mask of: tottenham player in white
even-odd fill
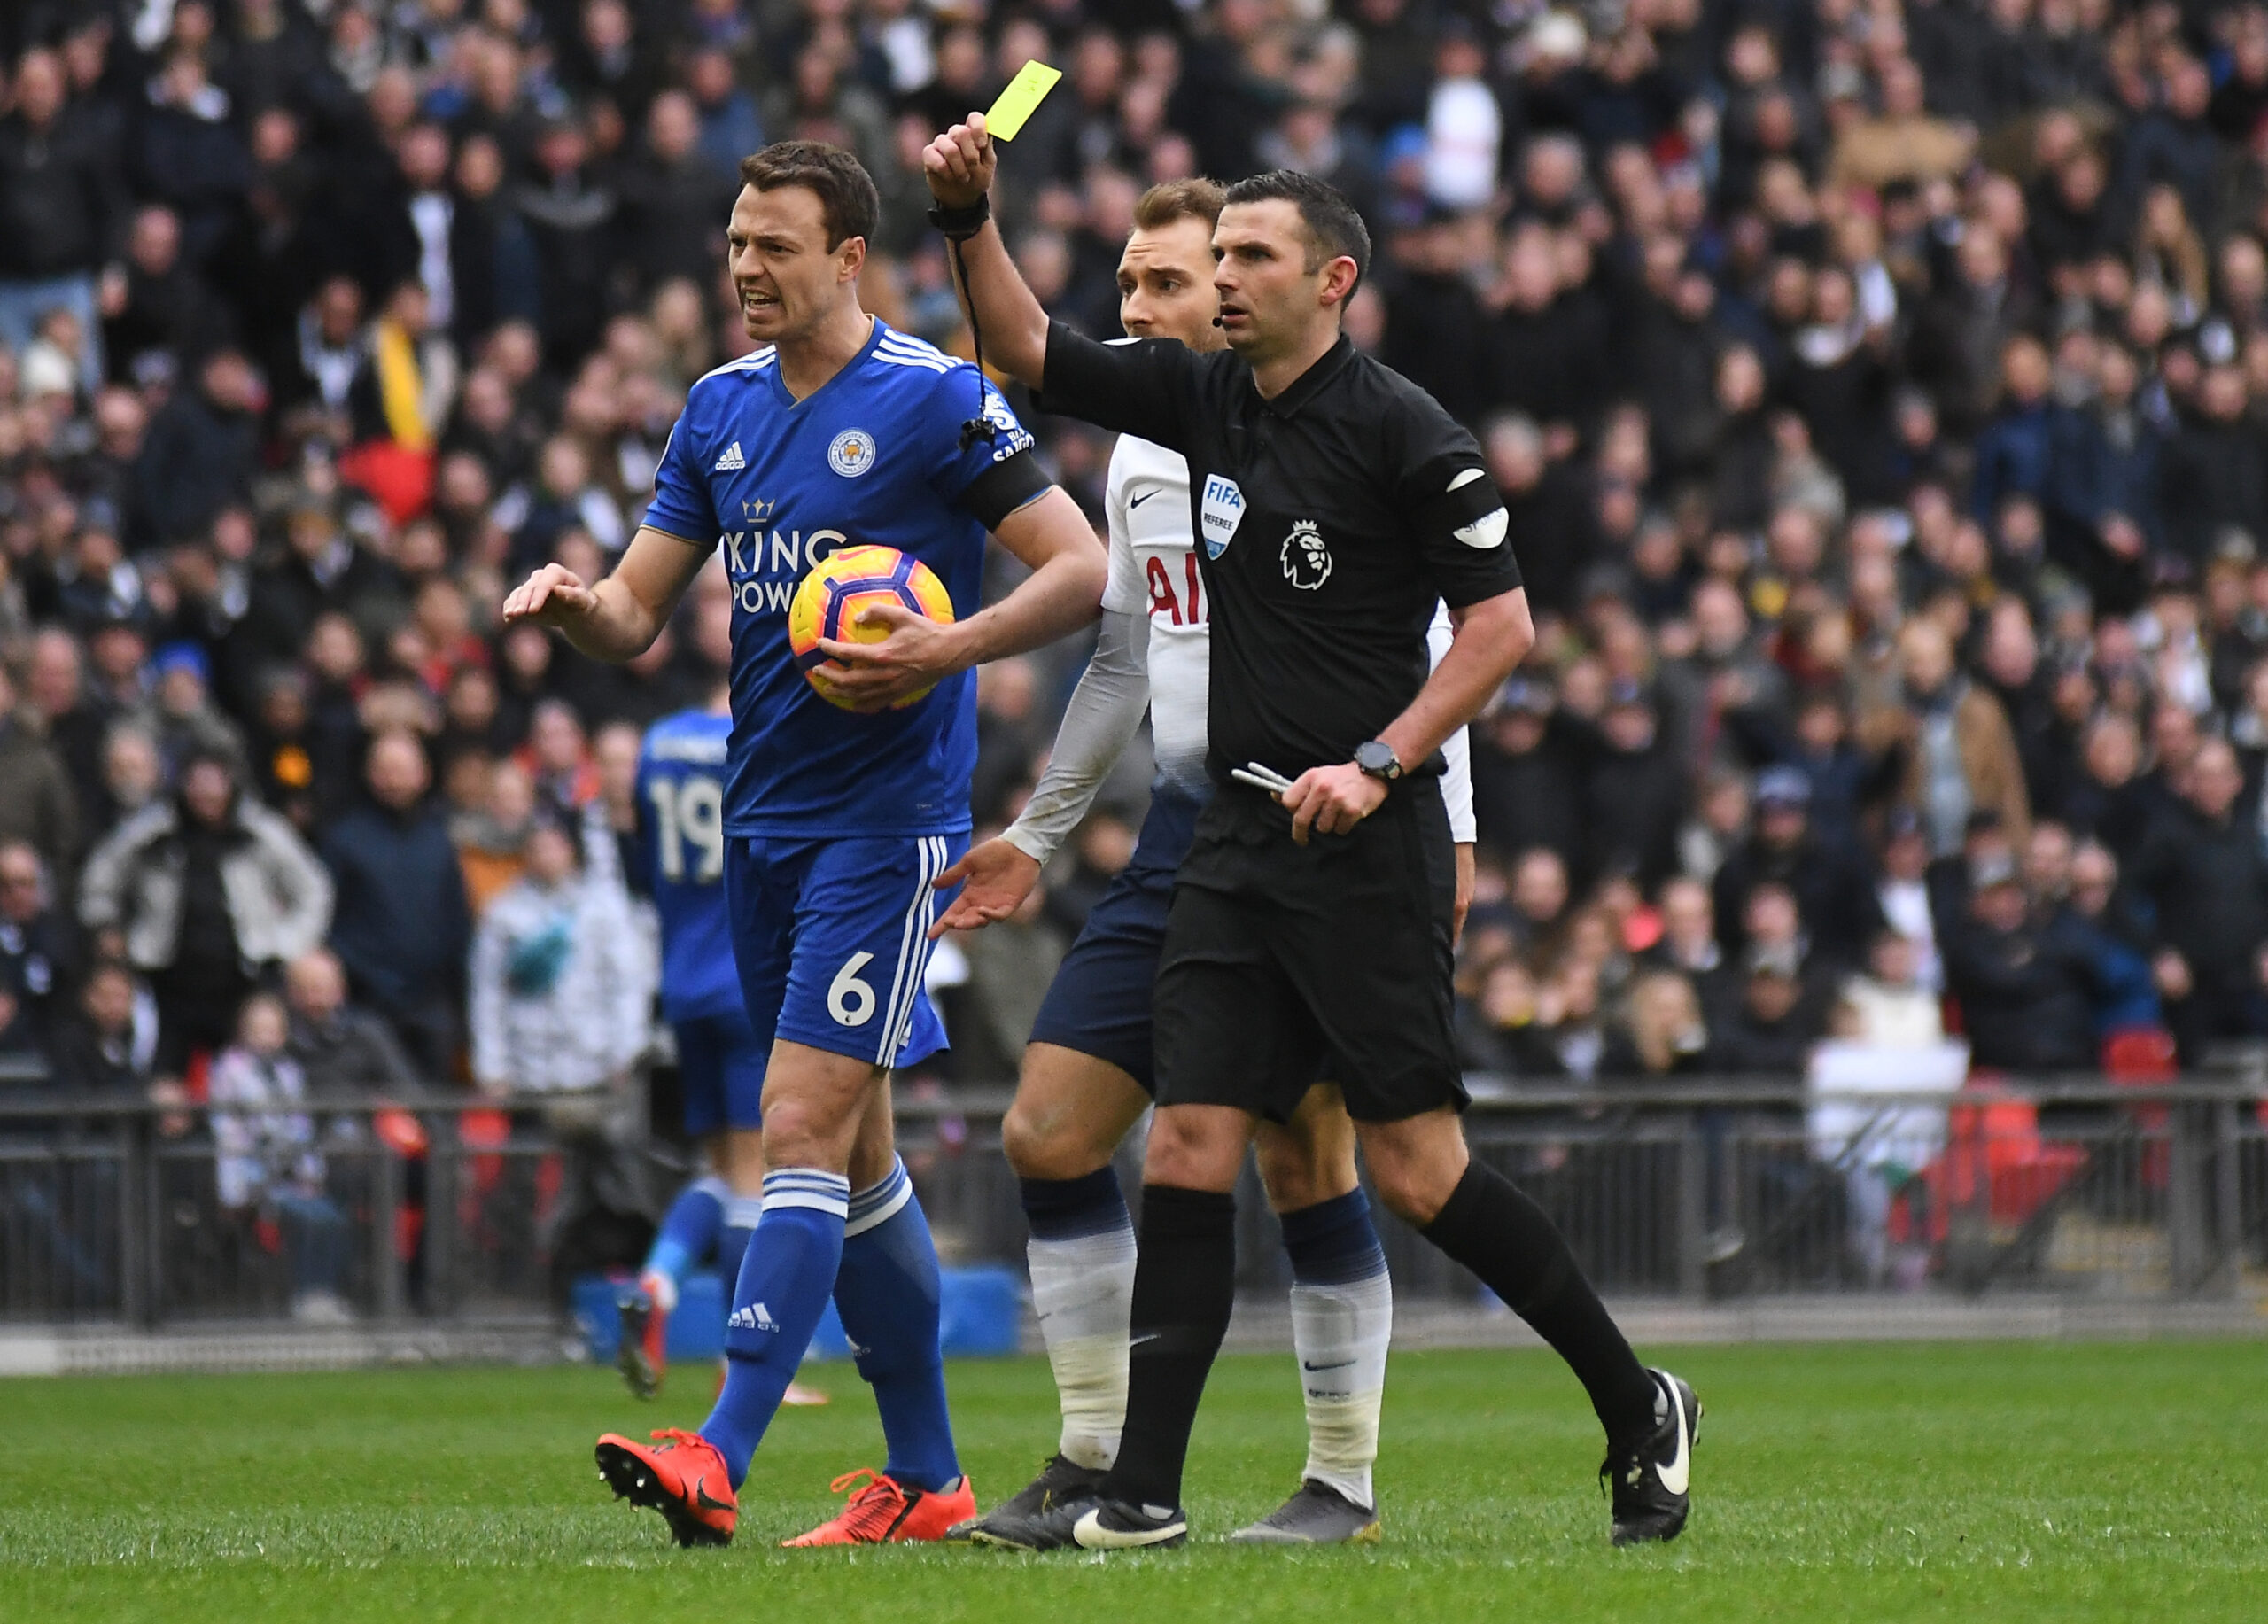
[[[1013,913],[1083,817],[1148,709],[1157,758],[1156,801],[1132,870],[1149,865],[1145,884],[1113,888],[1066,963],[1033,1033],[1003,1141],[1023,1185],[1033,1231],[1029,1256],[1036,1306],[1058,1387],[1063,1422],[1058,1454],[1028,1489],[963,1530],[981,1542],[1014,1546],[1020,1520],[1091,1486],[1115,1458],[1126,1403],[1135,1237],[1109,1168],[1113,1154],[1148,1106],[1147,998],[1171,874],[1189,840],[1193,810],[1206,794],[1208,613],[1194,556],[1187,464],[1179,454],[1122,434],[1108,472],[1109,571],[1099,647],[1072,699],[1044,775],[1020,819],[1001,835],[974,849],[939,882],[967,884],[938,929],[969,929]],[[1301,1490],[1274,1514],[1236,1535],[1249,1542],[1327,1542],[1376,1537],[1372,1482],[1392,1314],[1391,1286],[1357,1185],[1355,1131],[1334,1085],[1321,1083],[1285,1124],[1262,1123],[1256,1146],[1262,1176],[1293,1257],[1292,1319],[1311,1442]],[[1211,243],[1221,190],[1201,179],[1155,187],[1143,198],[1118,271],[1123,328],[1134,338],[1175,338],[1197,349],[1222,348]],[[1459,923],[1471,891],[1474,834],[1465,740],[1460,729],[1448,745],[1444,792],[1456,847]],[[1445,610],[1433,627],[1437,662],[1451,634]]]

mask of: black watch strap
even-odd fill
[[[989,193],[980,195],[975,204],[952,208],[934,201],[928,213],[928,222],[948,238],[954,241],[963,241],[975,235],[990,217]]]

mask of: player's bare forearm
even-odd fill
[[[994,533],[1005,548],[1034,572],[1006,597],[963,622],[967,664],[980,664],[1041,648],[1099,618],[1108,558],[1085,517],[1061,487],[1052,487],[1007,517]]]
[[[1380,735],[1407,767],[1428,758],[1455,731],[1476,717],[1534,646],[1534,628],[1524,589],[1516,589],[1450,612],[1454,632],[1450,647],[1413,702]]]
[[[594,585],[586,585],[562,564],[546,564],[505,598],[501,616],[507,625],[527,619],[556,630],[580,653],[609,663],[625,663],[647,651],[709,554],[705,549],[661,532],[641,526],[613,572]]]
[[[1013,263],[996,221],[987,221],[975,235],[961,241],[959,257],[967,277],[958,287],[964,312],[980,330],[987,360],[1035,390],[1041,385],[1049,323],[1045,313]],[[968,206],[989,192],[997,169],[997,151],[980,113],[972,113],[967,120],[938,136],[923,152],[923,166],[933,196],[947,207]]]

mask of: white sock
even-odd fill
[[[1031,1239],[1027,1247],[1034,1302],[1059,1393],[1061,1415],[1060,1453],[1069,1461],[1091,1469],[1107,1470],[1116,1459],[1127,1400],[1130,1309],[1137,1256],[1135,1235],[1130,1224],[1099,1233],[1055,1239]]]
[[[1371,1474],[1378,1450],[1386,1366],[1393,1316],[1391,1278],[1382,1270],[1375,1275],[1343,1283],[1294,1282],[1290,1295],[1294,1345],[1300,1368],[1310,1446],[1303,1476],[1329,1486],[1363,1507],[1376,1507]]]

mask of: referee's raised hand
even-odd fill
[[[922,164],[931,193],[942,206],[951,208],[971,206],[989,191],[997,171],[997,147],[986,131],[983,114],[973,112],[966,122],[956,124],[935,138],[922,152]]]
[[[1378,809],[1386,797],[1387,786],[1351,763],[1309,769],[1277,797],[1293,815],[1292,835],[1295,843],[1307,844],[1311,831],[1330,834],[1347,833]]]

